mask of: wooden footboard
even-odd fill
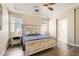
[[[26,56],[31,55],[33,54],[41,51],[49,48],[56,47],[56,39],[54,38],[50,38],[46,39],[42,39],[38,40],[30,41],[24,43],[25,45],[25,51],[24,52]]]

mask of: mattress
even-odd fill
[[[27,41],[39,40],[42,39],[51,38],[53,36],[47,35],[31,35],[29,36],[24,36],[22,37],[22,41],[26,42]]]

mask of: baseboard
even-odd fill
[[[3,50],[0,56],[3,56],[8,46],[8,43]]]
[[[61,42],[63,42],[70,45],[74,46],[79,47],[79,45],[67,42],[65,42],[61,40]]]
[[[79,45],[71,43],[66,43],[73,46],[79,47]]]
[[[68,42],[61,40],[57,40],[61,42],[67,43]]]

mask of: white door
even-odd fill
[[[63,41],[67,43],[67,32],[68,34],[67,27],[67,19],[61,19],[59,20],[58,21],[58,40]]]

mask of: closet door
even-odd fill
[[[79,45],[79,9],[76,9],[75,12],[76,20],[75,18],[76,23],[75,21],[76,29],[75,27],[76,32],[75,36],[76,34],[76,40],[75,41],[76,45]]]

